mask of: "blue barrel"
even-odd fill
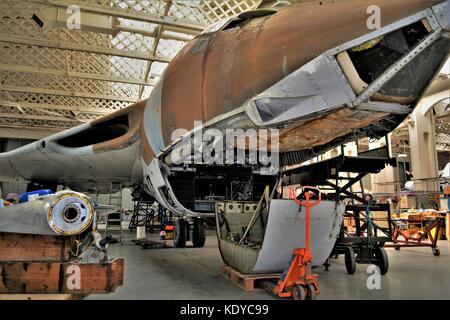
[[[37,196],[41,196],[53,194],[53,191],[49,189],[41,189],[43,190],[39,190],[28,192],[22,193],[19,198],[20,203],[24,203],[29,201],[30,196],[37,195]]]

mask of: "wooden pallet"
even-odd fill
[[[247,275],[243,274],[236,270],[230,267],[225,265],[221,265],[221,272],[225,277],[229,279],[236,285],[242,289],[246,291],[255,291],[258,287],[258,283],[263,282],[269,281],[271,280],[278,281],[281,275],[280,273],[272,274],[255,274]]]

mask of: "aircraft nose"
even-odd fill
[[[421,19],[429,16],[430,2],[409,0],[397,1],[344,1],[334,4],[330,2],[322,6],[312,3],[293,6],[280,13],[267,22],[267,31],[264,41],[275,41],[280,55],[278,66],[285,77],[279,81],[254,99],[247,107],[248,113],[254,122],[260,125],[271,125],[326,112],[331,109],[353,104],[357,95],[404,55],[418,44],[429,32],[424,25],[420,23]],[[348,72],[344,76],[335,70],[341,70],[338,60],[330,58],[340,52],[353,51],[365,52],[359,56],[356,52],[349,61],[356,79],[360,79],[361,87],[357,88],[347,81],[350,77]],[[408,89],[408,97],[404,97],[398,90],[404,89],[401,84],[406,82],[402,80],[397,85],[383,93],[389,97],[382,96],[381,102],[393,96],[390,102],[401,103],[407,99],[410,103],[418,95],[416,91]],[[373,52],[372,48],[376,46],[389,34],[410,24],[413,28],[403,30],[397,34],[400,38],[392,35],[383,42],[383,46]],[[431,10],[445,10],[443,3]],[[422,87],[416,83],[409,87]],[[400,107],[402,114],[408,110]],[[373,38],[368,35],[374,32]],[[414,23],[421,24],[414,27]]]

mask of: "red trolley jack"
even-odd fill
[[[281,276],[273,292],[275,294],[282,298],[292,297],[295,300],[315,300],[320,291],[318,283],[315,274],[312,273],[312,264],[313,258],[310,249],[310,209],[321,202],[321,194],[318,189],[311,187],[303,187],[299,197],[294,196],[297,189],[292,188],[290,191],[290,197],[298,204],[306,208],[305,227],[305,248],[298,248],[294,249],[292,259],[289,267]],[[311,202],[311,192],[315,193],[318,197],[317,201]],[[300,201],[299,199],[304,198],[305,202]]]

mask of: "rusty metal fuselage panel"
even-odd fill
[[[247,100],[265,90],[322,53],[332,48],[368,33],[367,22],[367,8],[371,5],[379,5],[383,14],[382,25],[387,25],[429,7],[430,1],[413,0],[393,1],[386,0],[380,1],[363,0],[365,1],[338,1],[321,5],[317,2],[294,5],[275,14],[254,19],[249,23],[241,27],[210,34],[201,35],[184,47],[172,61],[165,72],[162,99],[162,124],[164,140],[168,145],[173,130],[177,128],[192,129],[195,120],[206,121],[239,107]]]

